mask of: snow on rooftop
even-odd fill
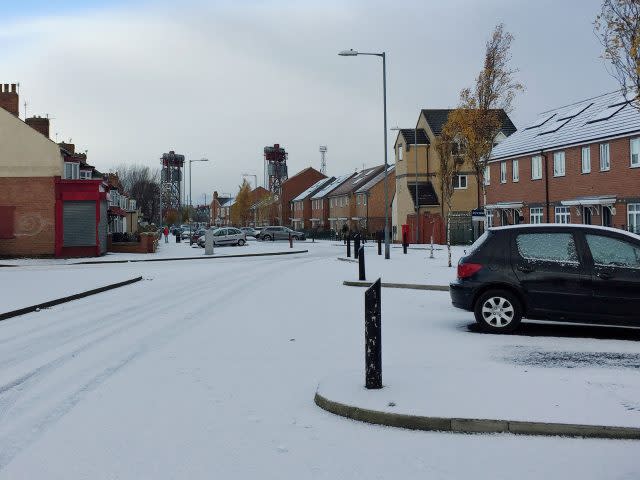
[[[293,202],[297,201],[301,201],[305,199],[314,191],[322,186],[326,185],[333,180],[333,177],[329,177],[320,180],[312,185],[292,200]]]
[[[351,176],[351,174],[347,174],[336,178],[333,182],[331,182],[324,187],[319,191],[310,198],[312,199],[318,199],[322,198],[327,194],[336,188],[345,181]]]
[[[534,121],[525,128],[514,133],[495,147],[492,153],[492,161],[518,156],[531,155],[540,151],[560,148],[571,145],[575,145],[609,137],[640,132],[640,110],[631,107],[621,91],[617,91],[544,112]]]

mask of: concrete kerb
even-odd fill
[[[416,430],[449,432],[469,434],[484,433],[508,433],[526,435],[549,436],[582,437],[605,439],[640,440],[640,428],[628,427],[551,423],[487,419],[457,418],[417,416],[405,414],[377,411],[344,404],[330,400],[316,392],[314,400],[317,406],[331,413],[354,420],[372,424]]]
[[[107,260],[101,261],[85,261],[71,263],[67,265],[80,265],[103,264],[133,263],[144,262],[184,261],[187,260],[206,260],[232,258],[251,257],[273,256],[299,254],[304,253],[308,253],[308,250],[297,250],[293,251],[273,252],[260,253],[241,254],[218,256],[206,256],[204,255],[196,257],[182,257],[162,258],[140,259]]]
[[[387,283],[383,282],[380,286],[388,288],[411,289],[418,290],[441,291],[449,291],[449,286],[443,285],[414,284],[394,283]],[[365,287],[367,288],[371,286],[373,282],[361,281],[347,281],[343,281],[343,285],[347,286],[360,287]]]
[[[138,282],[142,280],[142,275],[128,280],[104,286],[76,294],[60,298],[34,305],[11,311],[10,312],[0,313],[0,321],[33,312],[42,309],[47,308],[72,301],[107,291]]]

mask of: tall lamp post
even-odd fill
[[[348,57],[361,55],[368,56],[376,56],[382,58],[383,76],[383,100],[384,122],[384,185],[385,207],[385,225],[384,229],[385,249],[385,259],[390,259],[390,246],[389,223],[389,198],[388,175],[387,128],[387,116],[386,93],[386,52],[376,53],[371,53],[359,52],[351,49],[339,52],[339,56],[348,56]]]
[[[192,244],[192,230],[191,213],[193,209],[192,198],[192,178],[191,174],[192,168],[192,162],[206,162],[210,161],[206,158],[202,158],[200,159],[193,159],[189,160],[189,218],[189,241],[190,247]]]

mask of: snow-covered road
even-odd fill
[[[358,368],[363,364],[362,289],[341,287],[341,281],[353,275],[356,265],[335,260],[343,250],[327,242],[309,246],[309,254],[280,257],[222,259],[215,261],[73,266],[49,266],[48,272],[74,270],[90,279],[101,275],[144,276],[144,282],[0,323],[0,479],[291,479],[532,478],[636,478],[640,473],[637,442],[413,432],[356,423],[327,413],[313,405],[313,394],[320,379],[338,370]],[[447,356],[446,342],[451,342],[451,360],[460,334],[459,326],[469,322],[469,315],[449,308],[447,293],[384,291],[385,360],[397,365],[432,362]],[[501,348],[519,344],[552,346],[571,339],[496,339]],[[493,337],[468,335],[464,342],[486,342],[470,349],[470,359],[494,345]],[[630,353],[638,343],[605,340],[606,348]],[[447,321],[425,326],[426,313],[442,312]],[[6,282],[17,268],[0,271],[0,280]],[[30,267],[37,283],[38,267]],[[461,386],[460,395],[474,395]],[[440,345],[430,349],[430,337]],[[590,349],[596,340],[582,342]]]

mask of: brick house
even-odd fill
[[[340,231],[346,224],[349,230],[356,231],[360,229],[360,220],[353,220],[356,216],[356,210],[355,191],[364,185],[370,180],[385,170],[383,164],[372,168],[364,169],[357,173],[347,181],[342,184],[328,195],[329,201],[329,218],[331,229],[335,231]],[[393,191],[390,187],[389,198],[391,199],[393,195]]]
[[[210,207],[210,225],[222,225],[222,213],[221,206],[227,202],[230,197],[224,196],[223,197],[219,196],[218,192],[214,190]]]
[[[497,146],[487,167],[487,201],[486,210],[488,225],[503,225],[519,223],[579,223],[601,225],[640,231],[640,112],[624,98],[620,92],[614,92],[542,113],[538,118]]]
[[[291,225],[292,218],[291,205],[291,201],[301,193],[314,184],[327,176],[312,167],[308,167],[293,176],[283,182],[278,206],[280,222],[284,225]]]
[[[394,144],[396,185],[395,196],[392,209],[392,238],[398,241],[402,223],[412,225],[410,243],[429,243],[434,223],[440,224],[438,231],[444,233],[443,218],[447,214],[446,207],[441,200],[442,196],[439,177],[440,165],[440,157],[436,147],[437,141],[452,109],[421,109],[415,128],[403,129],[399,131]],[[452,211],[466,216],[471,223],[471,211],[481,206],[481,196],[477,178],[470,163],[464,162],[455,181],[456,186],[452,201]],[[500,109],[499,114],[502,119],[502,128],[496,140],[499,143],[514,133],[516,128],[506,113]],[[418,232],[416,225],[416,211],[420,212],[420,238],[414,238]],[[436,235],[436,242],[443,243],[444,237]],[[473,225],[479,231],[480,225]]]
[[[330,177],[322,179],[315,183],[306,190],[292,200],[291,210],[292,212],[292,228],[297,230],[312,229],[312,224],[311,220],[312,216],[312,202],[311,197],[323,188],[335,180],[335,177]]]
[[[19,99],[16,84],[0,86],[0,166],[0,256],[56,256],[60,257],[101,255],[107,249],[107,231],[106,212],[107,192],[102,178],[94,178],[95,169],[86,163],[86,157],[77,157],[63,146],[49,140],[49,118],[35,117],[22,121],[18,116]]]
[[[370,232],[375,232],[384,229],[385,221],[385,203],[384,180],[384,172],[383,170],[354,191],[355,215],[351,218],[357,229]],[[391,205],[395,188],[395,166],[389,166],[387,172],[387,176],[389,187],[388,197],[389,205],[389,220],[391,223]]]
[[[330,218],[329,195],[335,190],[356,175],[356,173],[351,173],[336,178],[331,182],[330,182],[320,190],[311,196],[311,228],[322,230],[335,229],[335,221],[333,225],[329,219]]]

